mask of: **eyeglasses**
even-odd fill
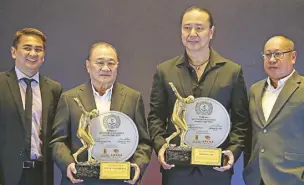
[[[290,51],[280,52],[266,53],[261,53],[264,59],[266,60],[270,60],[272,57],[273,55],[275,59],[278,60],[283,58],[284,56],[284,54],[289,53],[295,50],[288,50]]]
[[[95,65],[101,68],[105,66],[105,65],[110,68],[112,69],[113,68],[117,66],[119,62],[111,61],[99,60],[97,60],[93,62],[94,64]]]

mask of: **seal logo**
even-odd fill
[[[119,128],[119,127],[121,123],[119,116],[113,115],[108,115],[104,117],[103,122],[104,126],[108,129],[114,129]]]
[[[210,115],[212,113],[213,109],[213,105],[209,102],[205,101],[200,101],[202,102],[197,103],[195,107],[195,110],[198,115]]]

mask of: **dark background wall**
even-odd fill
[[[21,1],[13,0],[0,0],[0,72],[10,69],[14,64],[9,51],[15,31],[27,27],[36,27],[48,36],[46,61],[41,69],[42,73],[62,83],[67,90],[89,79],[84,64],[91,43],[98,41],[105,41],[114,45],[117,49],[121,60],[118,80],[142,92],[144,99],[147,113],[149,109],[149,98],[153,74],[157,64],[182,53],[183,47],[180,38],[180,24],[182,12],[187,8],[194,5],[207,8],[211,11],[215,19],[216,31],[212,46],[223,55],[241,64],[243,68],[247,87],[266,76],[263,71],[263,65],[260,53],[266,40],[270,37],[277,34],[284,34],[295,41],[298,54],[296,69],[303,74],[304,70],[303,58],[304,40],[304,0],[207,0],[127,0],[54,0],[50,1],[32,0]],[[147,171],[141,184],[150,185],[160,184],[159,166],[154,156],[152,162]],[[236,165],[233,185],[243,185],[241,174],[242,168],[242,157]],[[56,185],[59,184],[60,174],[56,169]]]

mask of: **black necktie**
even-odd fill
[[[33,98],[32,91],[31,83],[36,80],[33,79],[23,78],[22,79],[26,84],[27,85],[25,99],[25,121],[27,126],[26,127],[26,139],[27,147],[29,153],[28,154],[30,158],[31,146],[31,138],[32,120],[32,102]]]

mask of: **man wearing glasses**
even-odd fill
[[[90,81],[63,93],[59,101],[53,128],[53,134],[51,144],[53,152],[53,159],[62,172],[63,177],[61,183],[63,185],[78,183],[88,185],[100,185],[109,184],[114,185],[127,184],[122,181],[103,181],[92,179],[86,179],[84,180],[75,178],[76,171],[75,166],[75,161],[72,155],[78,151],[83,145],[77,137],[77,129],[83,110],[75,100],[77,97],[87,112],[91,112],[93,109],[97,109],[100,114],[112,110],[119,111],[126,114],[133,120],[137,127],[139,135],[139,141],[138,146],[133,156],[129,161],[134,165],[140,168],[141,176],[142,176],[150,160],[152,150],[149,136],[148,134],[143,101],[141,93],[130,88],[125,85],[116,82],[118,67],[118,58],[116,50],[111,44],[100,42],[95,44],[91,47],[88,59],[86,61],[86,67],[90,77]],[[79,155],[78,162],[88,161],[88,152],[83,155]],[[139,179],[135,178],[126,182],[130,184],[135,184]]]
[[[304,149],[303,145],[304,137],[304,78],[297,73],[294,68],[296,61],[296,53],[293,41],[284,36],[274,36],[266,42],[262,55],[264,59],[264,69],[269,78],[258,82],[251,87],[250,92],[250,110],[252,126],[252,150],[251,157],[243,173],[244,179],[247,185],[297,185],[304,184]]]
[[[151,95],[150,104],[150,112],[148,118],[150,134],[160,163],[163,180],[163,185],[192,185],[196,184],[201,185],[230,185],[233,171],[232,167],[234,163],[239,157],[242,152],[244,145],[244,140],[249,122],[248,99],[241,66],[219,55],[215,50],[210,47],[210,43],[214,33],[215,28],[212,16],[208,10],[197,7],[191,7],[185,11],[182,17],[181,28],[181,37],[185,50],[184,54],[180,55],[158,65],[154,78]],[[204,97],[210,97],[220,102],[230,114],[231,122],[231,131],[228,138],[218,147],[222,149],[226,159],[223,166],[214,168],[205,166],[175,166],[165,162],[164,155],[167,145],[165,139],[171,135],[175,130],[174,126],[171,121],[171,118],[176,97],[168,82],[172,82],[182,97],[187,97],[192,94],[195,98]],[[172,140],[172,144],[180,144],[178,136]]]

